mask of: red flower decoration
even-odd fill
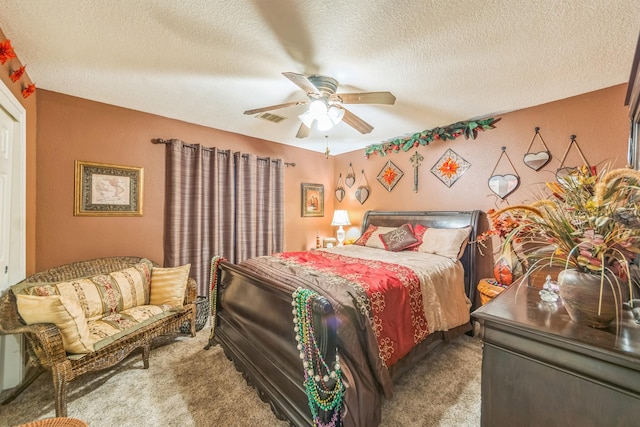
[[[23,75],[25,71],[26,66],[21,66],[20,68],[14,71],[10,74],[10,78],[14,83],[18,81]]]
[[[390,185],[396,179],[397,175],[393,168],[390,167],[386,169],[384,173],[383,178],[385,182]]]
[[[11,59],[16,58],[16,55],[11,44],[10,40],[6,40],[0,43],[0,62],[1,64],[5,64],[7,60]]]
[[[448,178],[450,178],[457,173],[457,168],[458,170],[459,166],[453,159],[449,158],[447,158],[447,159],[439,168],[439,170],[442,174]]]
[[[23,97],[25,98],[29,97],[32,93],[34,93],[36,88],[35,85],[36,84],[31,84],[26,87],[23,87],[22,92]]]

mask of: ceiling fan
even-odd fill
[[[303,121],[295,137],[304,138],[308,136],[314,123],[317,129],[323,131],[330,129],[334,125],[343,121],[361,133],[366,134],[374,130],[372,126],[345,108],[342,104],[383,104],[394,105],[396,97],[389,92],[337,93],[338,81],[332,77],[317,75],[306,76],[302,74],[290,72],[281,73],[308,94],[308,100],[294,101],[245,111],[244,114],[251,115],[293,106],[309,104],[309,110],[298,117]]]

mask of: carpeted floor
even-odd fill
[[[72,382],[69,387],[68,416],[84,420],[92,427],[130,426],[135,427],[193,426],[198,427],[221,426],[288,426],[273,415],[268,404],[262,402],[253,388],[249,387],[219,346],[204,350],[210,331],[208,327],[199,332],[196,338],[181,336],[161,340],[150,356],[150,369],[142,369],[141,355],[135,354],[113,369],[87,375]],[[481,345],[479,339],[465,336],[437,349],[397,383],[393,399],[383,404],[382,426],[480,426],[480,393]],[[39,419],[55,416],[53,387],[50,374],[46,372],[13,402],[0,407],[0,426],[13,426]]]

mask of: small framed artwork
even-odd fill
[[[143,168],[117,165],[75,161],[75,193],[74,216],[142,216],[143,212],[142,204],[143,190]]]
[[[301,217],[324,217],[324,187],[322,184],[302,183],[301,186]]]

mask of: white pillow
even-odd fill
[[[471,231],[471,227],[457,228],[433,228],[429,227],[425,232],[423,236],[423,242],[418,248],[418,252],[431,253],[447,257],[455,261],[461,258],[468,242],[469,236]]]

